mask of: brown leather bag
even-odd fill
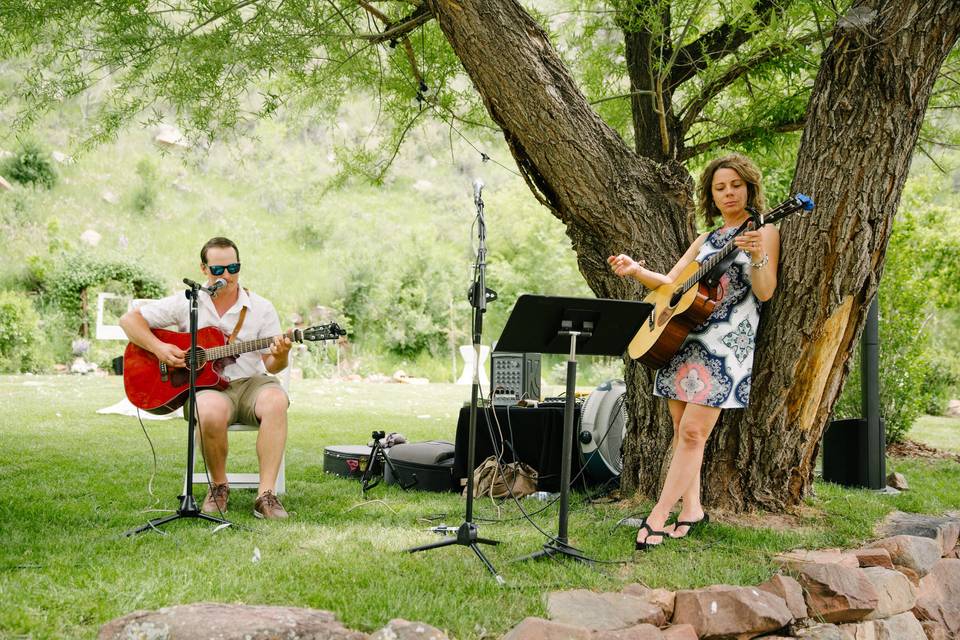
[[[511,490],[514,497],[519,498],[535,493],[537,489],[538,472],[529,465],[521,462],[507,463],[499,465],[496,457],[490,456],[479,465],[474,472],[474,497],[506,498],[511,496]],[[466,487],[462,494],[466,495]]]

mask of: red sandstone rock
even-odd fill
[[[960,559],[941,559],[921,581],[917,599],[913,611],[920,620],[933,622],[941,626],[953,637],[960,637]]]
[[[876,609],[867,615],[865,619],[887,618],[911,610],[917,601],[917,588],[900,572],[880,567],[870,567],[862,570],[878,593],[878,603]]]
[[[794,578],[780,574],[777,574],[767,581],[759,585],[758,588],[770,592],[784,600],[793,617],[796,619],[806,618],[808,614],[802,588],[799,583]]]
[[[197,640],[213,638],[220,640],[242,640],[265,637],[289,637],[304,640],[367,640],[369,635],[344,628],[331,612],[312,609],[291,607],[255,606],[214,603],[196,603],[163,608],[153,611],[136,611],[111,621],[102,627],[98,636],[98,640],[126,640],[130,638],[148,638],[161,637],[179,640]],[[162,630],[164,635],[157,635]]]
[[[860,568],[877,566],[889,569],[894,569],[893,564],[891,560],[889,552],[884,548],[866,548],[853,551],[852,553],[858,558]]]
[[[910,535],[898,535],[876,541],[871,546],[886,548],[890,554],[892,562],[896,565],[904,566],[914,570],[921,578],[941,557],[943,552],[941,542],[935,539]]]
[[[660,626],[666,623],[666,619],[660,607],[641,598],[621,593],[599,593],[582,589],[549,593],[547,607],[549,617],[553,621],[594,630],[608,630],[621,629],[644,623]]]
[[[773,594],[754,587],[739,587],[724,585],[719,585],[697,590],[677,591],[673,624],[689,624],[693,626],[700,639],[718,638],[743,640],[755,637],[763,633],[778,630],[794,619],[784,600]]]
[[[822,564],[804,563],[797,566],[798,580],[805,591],[805,598],[809,615],[827,622],[854,622],[863,618],[876,608],[879,596],[861,568],[854,569],[836,564]]]

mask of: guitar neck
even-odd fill
[[[205,349],[207,362],[228,357],[233,357],[247,352],[260,350],[268,348],[274,341],[275,337],[268,337],[236,342],[229,344]],[[296,339],[294,335],[290,339]]]
[[[684,293],[694,286],[697,286],[700,281],[704,277],[720,262],[729,255],[732,251],[737,249],[731,237],[731,240],[718,251],[705,260],[697,271],[687,280],[683,284],[679,291],[680,293]]]
[[[759,228],[765,225],[779,220],[788,215],[801,209],[809,210],[813,209],[813,201],[802,193],[789,198],[775,207],[765,215],[760,217]],[[715,266],[723,260],[733,251],[738,249],[733,241],[733,237],[722,248],[707,259],[696,272],[677,289],[675,295],[681,295],[699,283]],[[740,235],[746,228],[746,222],[742,227],[738,229],[734,236]]]

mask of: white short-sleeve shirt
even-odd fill
[[[239,319],[242,308],[248,308],[245,320],[235,341],[242,341],[273,337],[282,334],[278,315],[272,303],[261,296],[240,288],[237,302],[223,316],[219,315],[209,294],[201,291],[198,295],[198,328],[217,327],[226,337],[232,334]],[[141,306],[139,310],[151,328],[161,328],[176,327],[177,331],[185,332],[189,330],[189,301],[182,292]],[[244,353],[224,363],[223,375],[231,380],[249,377],[267,372],[261,356],[271,353],[268,349]]]

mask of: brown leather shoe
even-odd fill
[[[226,512],[228,503],[230,490],[227,482],[222,484],[214,484],[209,488],[201,509],[203,513],[212,515]]]
[[[254,504],[254,515],[259,518],[270,519],[281,519],[288,518],[288,514],[276,496],[272,491],[269,490],[257,498]]]

